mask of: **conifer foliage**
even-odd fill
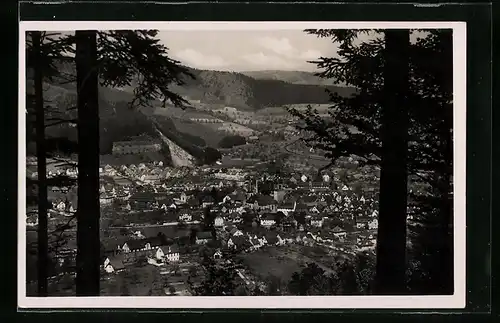
[[[453,279],[452,273],[453,253],[451,229],[452,217],[452,135],[453,117],[452,30],[409,30],[412,40],[407,51],[399,49],[401,53],[407,53],[408,87],[403,97],[408,115],[406,166],[409,184],[408,207],[415,220],[409,224],[413,247],[407,253],[410,263],[406,268],[413,268],[407,287],[411,293],[423,294],[430,293],[445,294],[452,293]],[[356,93],[347,97],[340,96],[334,93],[330,93],[331,105],[327,119],[310,107],[304,111],[290,109],[291,114],[302,120],[298,127],[309,134],[303,140],[313,147],[325,151],[325,156],[332,160],[332,166],[339,157],[356,156],[360,158],[360,164],[382,166],[384,156],[382,128],[388,126],[384,115],[388,96],[396,93],[386,93],[387,81],[400,71],[393,70],[391,75],[385,67],[388,63],[386,49],[387,33],[381,30],[305,30],[309,34],[324,38],[329,38],[338,46],[337,57],[322,57],[313,62],[320,71],[317,75],[356,88]],[[414,189],[419,184],[425,189]],[[401,237],[403,233],[392,232]],[[384,237],[379,235],[379,244]],[[384,224],[380,223],[381,231]],[[398,230],[404,230],[401,225]]]

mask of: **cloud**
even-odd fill
[[[288,38],[275,38],[266,36],[258,39],[257,42],[263,47],[267,49],[272,51],[277,54],[290,57],[295,55],[296,50],[291,44]]]
[[[311,49],[307,50],[300,54],[300,58],[308,61],[311,60],[316,60],[322,56],[323,56],[321,52],[317,50]]]
[[[241,57],[248,63],[255,66],[262,67],[268,69],[291,68],[295,67],[293,63],[280,57],[273,55],[267,55],[262,52],[257,53],[248,54]]]
[[[215,68],[225,66],[228,64],[222,57],[215,55],[207,55],[193,49],[188,48],[177,52],[173,54],[177,59],[189,66],[197,67],[202,68]]]

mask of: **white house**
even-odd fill
[[[180,258],[179,250],[177,246],[173,245],[175,246],[170,246],[158,247],[155,254],[156,259],[161,260],[165,259],[169,262],[178,262]]]
[[[60,202],[56,205],[56,209],[59,211],[64,211],[66,207],[66,204],[62,201]]]
[[[322,177],[323,181],[325,182],[329,182],[330,180],[330,176],[328,174],[324,174]]]
[[[243,232],[240,230],[236,230],[233,234],[233,236],[237,237],[238,236],[243,236]]]
[[[270,227],[276,224],[275,216],[272,214],[264,214],[260,220],[261,225],[265,227]]]
[[[321,217],[315,217],[311,218],[311,226],[320,228],[322,227],[324,223],[324,219]]]
[[[306,175],[302,175],[301,177],[301,181],[304,182],[305,182],[309,179],[308,178]]]
[[[343,229],[338,226],[336,226],[332,231],[333,235],[338,238],[341,239],[345,238],[347,236],[347,232]]]
[[[285,203],[278,206],[277,209],[278,212],[281,212],[287,216],[291,213],[295,211],[296,209],[297,202],[292,203]]]
[[[213,255],[213,258],[216,259],[221,259],[222,257],[222,253],[220,249],[218,249],[218,251],[217,249]]]
[[[179,220],[182,221],[186,222],[191,221],[192,221],[192,215],[187,213],[183,213],[183,214],[179,216]]]
[[[342,190],[343,191],[348,191],[349,189],[347,185],[343,185]]]
[[[378,219],[375,218],[373,219],[369,222],[368,223],[368,228],[371,230],[377,230],[378,228]]]

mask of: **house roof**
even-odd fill
[[[203,199],[202,201],[205,203],[208,203],[215,202],[214,198],[210,195],[206,195]]]
[[[292,209],[294,208],[294,204],[296,203],[293,202],[285,202],[280,204],[279,203],[278,208],[285,209]]]
[[[161,251],[162,250],[164,254],[179,253],[180,250],[178,245],[174,244],[167,246],[165,246],[161,247]]]
[[[331,230],[333,231],[331,232],[338,233],[345,232],[347,231],[343,229],[338,226],[337,226]]]
[[[212,239],[212,233],[209,231],[201,231],[196,233],[196,237],[199,239]]]
[[[106,251],[113,251],[117,249],[119,245],[120,247],[124,245],[123,244],[129,240],[129,237],[125,236],[121,237],[117,237],[110,239],[101,239],[103,242],[104,247]]]
[[[312,203],[316,202],[316,196],[308,195],[310,196],[305,196],[302,198],[302,202],[305,203]]]
[[[230,196],[233,201],[237,201],[241,202],[245,201],[246,197],[245,199],[245,194],[241,192],[236,192],[230,195]]]
[[[148,226],[150,227],[145,227],[140,230],[146,238],[151,238],[156,237],[160,234],[162,234],[166,236],[167,237],[173,237],[175,233],[175,229],[173,227],[169,226]]]
[[[108,258],[109,260],[110,265],[112,266],[114,270],[120,270],[125,268],[123,261],[124,261],[124,257],[121,255],[116,255]]]
[[[126,243],[130,250],[136,250],[144,248],[146,243],[146,239],[133,239],[135,240],[130,240],[126,241]]]
[[[272,213],[265,213],[261,216],[261,220],[276,220],[276,215]]]
[[[307,205],[306,205],[302,203],[298,203],[296,206],[296,211],[307,211],[308,209]]]
[[[137,192],[131,196],[130,199],[132,201],[151,201],[155,200],[155,194],[152,192]]]

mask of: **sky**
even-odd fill
[[[315,60],[322,56],[328,57],[335,56],[338,46],[325,38],[321,39],[313,35],[307,34],[301,30],[207,30],[203,31],[197,30],[164,30],[159,32],[158,36],[163,44],[169,49],[169,56],[193,68],[227,71],[283,70],[304,71],[309,71],[313,72],[317,70],[315,65],[306,61]]]

